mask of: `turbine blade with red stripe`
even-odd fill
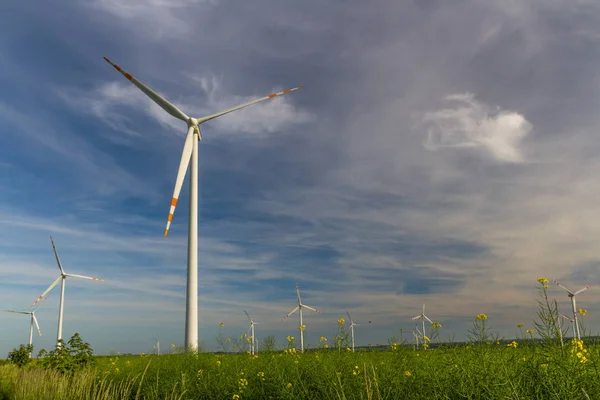
[[[299,86],[294,88],[285,90],[281,92],[271,94],[267,96],[253,100],[247,102],[231,108],[208,116],[203,117],[198,119],[199,124],[213,119],[232,112],[246,107],[284,94],[289,93],[296,90],[300,89],[304,86]]]
[[[163,237],[167,237],[178,200],[189,164],[192,155],[193,145],[194,127],[190,126],[186,137],[183,149],[173,194],[171,202],[170,210],[166,227]]]
[[[119,66],[111,61],[107,57],[102,57],[118,71],[129,80],[144,93],[168,113],[173,116],[183,121],[187,121],[189,118],[186,114],[179,109],[160,95],[144,84],[135,78],[129,73],[125,71]]]

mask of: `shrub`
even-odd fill
[[[23,367],[30,362],[30,355],[33,350],[33,345],[27,345],[21,344],[19,349],[13,349],[8,355],[8,360],[19,367]]]
[[[61,338],[58,346],[53,350],[49,352],[43,349],[39,352],[40,365],[45,368],[55,369],[63,373],[67,373],[82,369],[88,366],[92,366],[94,362],[93,355],[93,351],[89,343],[83,341],[77,332],[75,333],[66,345]]]

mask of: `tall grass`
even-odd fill
[[[0,399],[252,399],[389,399],[496,399],[500,398],[555,399],[600,399],[600,375],[598,366],[599,346],[582,346],[586,351],[586,362],[582,363],[578,344],[568,344],[569,351],[549,351],[536,344],[511,346],[495,343],[467,346],[443,346],[434,350],[414,351],[404,347],[396,347],[396,351],[378,352],[359,351],[355,353],[322,350],[309,351],[304,354],[279,352],[254,356],[238,354],[219,355],[211,354],[189,354],[98,358],[96,368],[78,372],[71,376],[33,367],[21,370],[11,366],[0,366]]]

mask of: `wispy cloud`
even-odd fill
[[[520,143],[532,129],[531,123],[527,121],[522,114],[498,109],[493,111],[487,106],[475,100],[474,95],[469,93],[446,96],[446,100],[452,100],[463,104],[463,107],[426,113],[422,120],[428,125],[427,138],[425,144],[427,148],[433,150],[444,147],[480,147],[486,150],[497,160],[507,162],[521,162],[525,160],[518,147]]]

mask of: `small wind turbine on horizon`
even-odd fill
[[[415,339],[416,343],[416,349],[420,348],[419,347],[419,337],[423,335],[422,334],[418,328],[418,325],[415,325],[415,330],[413,330],[413,335]]]
[[[250,335],[251,341],[251,354],[254,355],[255,353],[255,345],[256,341],[255,336],[255,330],[254,325],[259,324],[255,322],[254,322],[246,311],[245,309],[244,311],[248,318],[250,322],[250,326],[248,331]]]
[[[158,105],[169,114],[187,124],[187,134],[185,140],[172,198],[164,236],[168,235],[169,229],[188,167],[191,161],[190,173],[188,239],[188,264],[187,269],[185,342],[186,348],[197,349],[198,345],[198,203],[198,143],[202,138],[199,126],[203,123],[243,108],[302,88],[301,86],[268,95],[210,115],[199,118],[190,117],[174,105],[107,58],[103,58]]]
[[[573,324],[575,329],[574,332],[576,334],[576,338],[580,341],[580,333],[577,314],[575,296],[580,293],[592,287],[589,285],[575,292],[570,291],[569,289],[562,285],[556,280],[554,280],[554,283],[564,289],[568,293],[568,297],[570,297],[571,301],[573,316]]]
[[[160,356],[160,342],[158,338],[157,340],[157,338],[153,336],[153,339],[156,340],[156,346],[155,346],[157,350],[157,355]]]
[[[433,323],[425,314],[425,301],[423,301],[422,308],[422,313],[410,319],[410,321],[412,321],[420,319],[422,322],[422,334],[424,342],[426,342],[427,338],[425,328],[425,320],[429,321],[432,325]]]
[[[302,304],[298,284],[296,284],[296,288],[298,305],[289,313],[284,317],[284,321],[295,312],[299,310],[299,319],[300,327],[299,325],[300,337],[301,351],[303,354],[304,348],[304,336],[303,331],[304,333],[303,316],[303,308],[311,310],[317,313],[321,313],[321,311],[309,306]]]
[[[354,330],[354,326],[360,326],[360,324],[358,324],[354,323],[348,311],[347,312],[347,313],[350,323],[351,338],[352,346],[352,352],[356,351],[355,350],[355,341]]]
[[[69,274],[65,273],[63,268],[54,243],[52,237],[50,236],[51,241],[56,260],[61,273],[61,275],[38,297],[30,307],[31,309],[37,303],[48,293],[61,281],[61,291],[60,300],[58,321],[57,338],[57,347],[60,347],[60,341],[62,338],[63,310],[64,310],[64,297],[66,281],[67,277],[86,279],[103,282],[105,282],[103,279],[79,275],[73,274]]]
[[[29,346],[32,346],[33,342],[33,327],[35,323],[38,333],[41,338],[42,334],[35,314],[39,307],[41,306],[42,302],[41,302],[31,311],[23,311],[7,310],[3,310],[6,312],[30,315],[29,343],[28,341]],[[31,358],[31,351],[28,356]],[[43,299],[46,300],[50,295]]]

